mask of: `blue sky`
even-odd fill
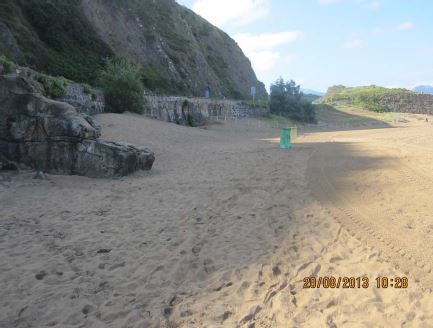
[[[258,77],[269,89],[269,84],[280,76],[286,79],[293,79],[304,87],[324,92],[331,85],[340,84],[351,86],[376,84],[391,87],[412,88],[423,83],[433,85],[433,0],[298,0],[294,1],[282,0],[178,0],[178,2],[192,9],[215,25],[221,28],[237,41],[251,61]]]

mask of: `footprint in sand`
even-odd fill
[[[41,271],[36,274],[35,273],[35,278],[38,280],[42,280],[46,275],[47,277],[47,272],[44,270]]]
[[[199,243],[194,246],[193,245],[192,251],[195,256],[198,256],[203,246],[203,243],[201,242]]]

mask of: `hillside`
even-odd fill
[[[307,89],[301,88],[301,91],[306,95],[314,95],[320,97],[324,96],[325,93],[318,91],[310,89]]]
[[[370,110],[381,112],[393,111],[393,103],[398,102],[403,98],[407,98],[407,96],[412,96],[411,98],[415,99],[417,95],[409,90],[403,89],[391,89],[373,85],[371,86],[352,87],[338,86],[330,87],[325,95],[322,99],[322,102],[326,104],[333,104],[337,103],[349,104],[361,107]]]
[[[313,102],[318,100],[322,97],[314,94],[303,93],[303,99],[308,100],[306,101]]]
[[[53,75],[63,76],[76,81],[94,84],[106,58],[116,56],[130,56],[143,66],[143,82],[148,89],[157,93],[202,96],[206,88],[210,89],[212,97],[248,98],[251,85],[257,85],[258,99],[266,97],[266,91],[263,84],[258,81],[249,61],[235,42],[225,33],[212,25],[188,9],[179,5],[173,0],[73,0],[69,1],[53,0],[3,0],[0,4],[0,53],[22,65],[28,66]]]

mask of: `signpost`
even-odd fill
[[[251,88],[251,94],[253,98],[253,104],[255,107],[255,102],[256,88],[257,87],[253,86]]]

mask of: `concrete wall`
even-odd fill
[[[241,101],[229,100],[222,100],[199,98],[176,97],[168,96],[147,96],[150,108],[146,115],[153,118],[169,122],[173,122],[179,124],[192,125],[190,124],[199,125],[204,124],[208,119],[215,118],[226,118],[256,117],[265,115],[269,113],[269,109],[249,106]]]

